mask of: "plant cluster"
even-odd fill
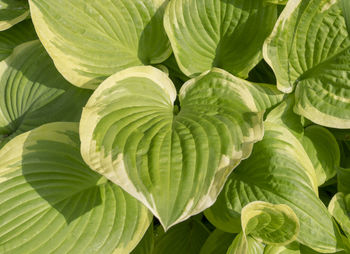
[[[0,254],[78,253],[87,254],[280,254],[350,253],[350,35],[350,0],[0,0]]]

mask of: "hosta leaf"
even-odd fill
[[[227,233],[218,229],[215,229],[209,236],[203,245],[201,249],[200,254],[226,254],[226,253],[232,242],[235,237],[235,235],[233,234]]]
[[[277,86],[282,92],[290,93],[296,88],[295,95],[296,101],[294,111],[320,125],[337,128],[350,128],[350,86],[348,81],[350,76],[350,38],[347,32],[345,22],[339,4],[340,0],[311,0],[307,1],[297,0],[290,0],[281,14],[271,35],[266,41],[264,47],[264,58],[273,69],[277,78]]]
[[[321,185],[336,175],[336,170],[340,164],[340,153],[338,144],[331,132],[324,128],[316,125],[313,125],[306,128],[304,132],[303,140],[303,144],[305,149],[313,164],[316,171],[316,175],[318,180],[318,185]]]
[[[237,235],[235,239],[232,243],[227,252],[227,254],[263,254],[264,252],[264,245],[250,236],[245,236],[241,233]]]
[[[268,245],[265,247],[264,254],[301,254],[299,244],[296,242],[291,243],[291,244],[284,246]]]
[[[337,183],[338,191],[343,193],[346,194],[350,194],[350,168],[338,168],[337,175]]]
[[[350,37],[350,1],[346,0],[340,0],[341,2],[342,9],[343,13],[343,15],[345,18],[346,23],[349,35]]]
[[[151,224],[141,240],[136,247],[131,253],[132,254],[152,254],[154,250],[154,234],[153,225],[151,222]]]
[[[192,254],[198,254],[202,246],[208,237],[209,236],[209,232],[205,226],[199,221],[190,219],[172,228],[157,239],[155,246],[154,252],[151,254],[177,254],[181,253]]]
[[[221,69],[215,69],[187,82],[179,92],[180,110],[173,104],[177,96],[175,88],[166,74],[154,67],[131,67],[112,76],[104,82],[94,93],[83,111],[80,128],[83,158],[92,168],[120,186],[147,206],[166,228],[202,211],[214,203],[228,175],[239,162],[250,154],[253,143],[262,138],[262,116],[264,109],[281,100],[281,95],[266,85],[257,85],[235,77]]]
[[[285,204],[292,208],[299,220],[300,226],[300,230],[297,240],[301,243],[306,245],[322,253],[334,252],[342,247],[338,236],[339,233],[332,220],[332,219],[325,206],[317,196],[317,181],[314,168],[306,152],[302,146],[298,138],[284,125],[280,123],[265,122],[265,130],[264,139],[255,145],[251,156],[240,164],[232,173],[227,181],[223,190],[219,196],[217,202],[209,210],[209,216],[207,216],[213,224],[223,230],[230,231],[231,227],[236,228],[242,208],[250,202],[259,200],[269,202],[275,204]],[[283,111],[283,109],[277,108],[274,111]],[[278,115],[272,110],[271,115]],[[273,120],[268,116],[267,121]]]
[[[332,199],[328,207],[329,211],[339,224],[348,237],[350,237],[350,194],[344,195],[344,193],[338,192]]]
[[[55,68],[54,64],[38,40],[22,44],[16,48],[10,56],[0,63],[0,146],[15,136],[39,126],[45,123],[57,121],[79,121],[82,109],[91,93],[90,91],[77,88],[68,83]]]
[[[30,7],[33,21],[41,41],[54,61],[58,69],[66,79],[76,86],[93,89],[97,87],[99,83],[117,71],[133,66],[161,63],[171,55],[170,45],[163,27],[163,12],[169,0],[140,0],[136,1],[124,0],[101,0],[97,1],[85,0],[30,0]]]
[[[275,6],[271,5],[265,5],[262,1],[250,0],[237,0],[233,1],[221,0],[171,0],[166,11],[164,19],[164,24],[176,58],[180,68],[185,75],[193,77],[214,67],[218,67],[226,70],[238,76],[247,77],[249,72],[261,59],[261,48],[265,39],[271,32],[277,16],[277,10]]]
[[[21,135],[12,140],[0,150],[0,252],[13,254],[32,253],[85,253],[121,254],[129,253],[138,243],[147,229],[152,219],[151,215],[143,205],[117,186],[93,171],[84,163],[80,155],[79,146],[78,123],[51,123]]]
[[[267,3],[274,4],[278,4],[283,5],[287,4],[288,0],[263,0]]]
[[[29,15],[29,11],[28,0],[0,0],[0,31],[6,30],[7,29],[20,22],[25,19]]]
[[[275,205],[267,202],[255,201],[244,206],[241,212],[241,221],[243,232],[246,236],[251,235],[256,239],[266,244],[286,245],[295,240],[299,232],[300,227],[298,218],[292,209],[287,205],[281,204]]]
[[[37,37],[32,23],[31,20],[26,20],[5,31],[0,32],[0,61],[4,60],[6,58],[12,53],[14,48],[19,45],[25,42],[30,41],[37,39]]]

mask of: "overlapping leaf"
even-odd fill
[[[120,254],[129,253],[141,239],[152,219],[151,215],[142,204],[105,178],[90,169],[83,161],[80,155],[79,146],[78,123],[51,123],[16,137],[0,150],[0,253],[22,254],[27,253],[85,253],[109,253]]]
[[[37,38],[32,22],[29,20],[25,21],[24,21],[5,31],[0,32],[0,61],[1,61],[8,57],[13,51],[15,47],[25,42],[31,41],[37,39]]]
[[[184,253],[189,254],[198,254],[202,246],[208,237],[209,233],[208,229],[199,221],[191,219],[180,224],[175,226],[165,233],[160,236],[157,240],[154,251],[153,250],[152,254],[165,254],[163,253],[172,254]]]
[[[220,69],[215,69],[187,82],[179,92],[180,110],[177,105],[173,105],[177,95],[174,85],[164,73],[152,67],[133,67],[114,75],[104,82],[93,94],[83,112],[80,128],[83,158],[91,168],[104,175],[144,203],[160,220],[165,229],[201,211],[213,204],[228,175],[239,162],[250,154],[253,143],[260,139],[263,133],[262,116],[264,110],[279,101],[282,97],[273,88],[266,85],[258,85],[239,79]]]
[[[203,245],[201,249],[200,254],[226,254],[227,251],[235,237],[235,235],[222,231],[218,229],[215,229],[209,236]]]
[[[93,89],[97,87],[99,83],[116,72],[131,66],[160,63],[170,56],[171,52],[170,45],[163,27],[163,12],[169,0],[140,0],[136,1],[124,0],[101,0],[97,1],[87,0],[30,0],[30,7],[33,21],[41,41],[64,77],[74,85]]]
[[[281,14],[271,35],[266,41],[264,47],[264,57],[276,74],[278,87],[281,91],[289,93],[296,89],[295,94],[296,102],[294,110],[301,115],[320,125],[337,128],[350,128],[350,86],[348,81],[350,76],[350,40],[340,6],[341,0],[312,0],[308,1],[296,0],[290,0]]]
[[[277,10],[275,6],[271,5],[265,5],[263,1],[249,0],[237,0],[233,1],[223,0],[171,0],[167,8],[164,20],[164,24],[176,58],[182,72],[191,77],[195,76],[214,67],[218,67],[226,70],[238,76],[247,77],[249,72],[261,59],[261,48],[265,39],[272,30],[277,17]]]
[[[350,196],[349,194],[345,195],[341,192],[338,192],[332,199],[328,207],[329,210],[332,215],[337,221],[341,226],[343,230],[346,234],[349,238],[350,236],[350,219],[349,215],[350,207]]]
[[[38,40],[36,40],[19,45],[10,56],[0,63],[0,147],[15,136],[39,126],[45,123],[57,121],[79,121],[82,109],[91,93],[90,91],[77,88],[68,83],[57,71],[52,61]]]
[[[322,253],[333,252],[342,248],[342,244],[339,238],[339,233],[333,222],[331,217],[326,208],[317,195],[317,180],[314,167],[300,141],[287,126],[279,122],[277,123],[273,122],[274,116],[279,115],[276,111],[281,112],[289,112],[284,108],[287,106],[282,104],[271,112],[272,119],[268,117],[265,126],[265,133],[262,141],[255,144],[252,155],[247,160],[243,161],[240,165],[230,176],[216,203],[206,213],[207,217],[216,225],[220,228],[227,231],[237,230],[239,224],[240,214],[243,207],[250,202],[259,200],[269,202],[275,204],[285,204],[292,208],[299,220],[300,226],[300,230],[297,240],[301,243],[306,245]]]
[[[242,233],[238,234],[233,242],[229,248],[227,252],[227,254],[238,254],[236,253],[245,254],[262,254],[264,253],[264,249],[265,245],[260,242],[249,236],[245,236],[243,235],[245,234]]]
[[[300,226],[298,218],[292,209],[287,205],[282,204],[276,205],[267,202],[255,201],[244,206],[241,212],[241,223],[244,235],[251,235],[256,239],[266,244],[287,245],[296,239],[299,233]]]
[[[29,10],[28,1],[26,0],[0,0],[0,31],[2,31],[7,29],[20,22],[29,16]]]

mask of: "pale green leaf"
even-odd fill
[[[235,239],[232,243],[227,252],[227,254],[263,254],[264,252],[264,245],[250,236],[246,236],[245,237],[243,233],[241,233],[237,235]]]
[[[344,193],[339,192],[334,196],[329,204],[328,209],[329,211],[339,224],[348,237],[350,237],[350,194],[344,195]]]
[[[0,31],[6,30],[7,29],[27,18],[29,15],[29,11],[28,0],[0,0]]]
[[[294,242],[290,244],[285,246],[268,245],[265,247],[264,254],[303,254],[305,253],[301,253],[299,244],[297,243],[299,242]]]
[[[179,93],[180,109],[174,103],[177,96],[175,87],[167,75],[156,68],[143,66],[130,68],[115,74],[101,84],[89,100],[83,111],[80,127],[83,157],[90,167],[120,186],[145,204],[161,222],[165,229],[202,211],[214,203],[228,176],[239,162],[250,154],[253,144],[262,138],[263,132],[262,118],[264,110],[282,99],[281,95],[266,85],[259,85],[237,78],[221,69],[214,69],[184,84]]]
[[[303,143],[305,149],[309,157],[313,164],[315,170],[318,181],[319,186],[336,175],[336,171],[339,167],[340,163],[340,152],[338,144],[331,132],[324,128],[316,125],[313,125],[308,127],[304,130]]]
[[[212,216],[215,220],[209,219],[213,224],[219,226],[223,230],[229,231],[232,221],[239,219],[237,215],[241,213],[242,208],[250,202],[259,200],[269,202],[275,204],[285,204],[292,208],[299,220],[300,226],[300,230],[297,240],[301,243],[323,253],[334,252],[343,247],[339,241],[339,232],[325,206],[317,196],[317,181],[312,163],[297,137],[295,137],[289,129],[283,125],[269,122],[265,122],[265,130],[264,139],[254,145],[253,153],[248,159],[244,161],[233,171],[228,180],[216,203],[210,209],[212,214],[217,216]],[[231,214],[235,215],[228,220],[225,218]],[[221,217],[222,212],[225,216]],[[219,220],[219,224],[215,223]],[[227,223],[225,227],[225,220]]]
[[[0,146],[1,146],[17,135],[49,122],[62,121],[79,121],[82,109],[91,94],[89,90],[80,89],[67,82],[56,69],[52,61],[38,40],[36,40],[19,45],[9,57],[0,62]]]
[[[39,37],[44,46],[54,61],[57,68],[68,81],[77,86],[94,89],[105,79],[116,72],[128,67],[160,63],[168,58],[171,53],[170,45],[163,27],[163,12],[169,0],[140,0],[136,1],[124,0],[101,0],[97,1],[87,0],[29,0],[33,22]]]
[[[233,234],[227,233],[218,229],[215,229],[209,236],[203,245],[199,254],[226,254],[226,253],[232,242],[235,237],[235,234]]]
[[[241,223],[243,232],[246,236],[251,235],[256,239],[266,244],[286,245],[292,242],[297,238],[300,229],[299,220],[293,210],[288,205],[280,204],[275,205],[267,202],[259,201],[254,201],[243,207],[241,211]]]
[[[77,123],[50,123],[18,136],[12,140],[0,150],[0,253],[22,254],[27,253],[37,254],[42,253],[92,254],[99,253],[125,254],[130,252],[142,238],[152,220],[152,216],[143,205],[120,188],[92,170],[85,164],[80,155],[80,146]]]
[[[276,4],[283,5],[287,4],[288,0],[263,0],[267,3],[272,4]]]
[[[350,128],[350,86],[348,81],[350,74],[350,38],[347,32],[344,18],[339,4],[341,0],[311,0],[307,1],[297,0],[290,0],[287,4],[279,18],[271,35],[265,42],[263,51],[265,59],[273,69],[277,79],[277,86],[282,92],[291,93],[295,88],[295,106],[294,111],[318,124],[335,128]]]
[[[12,53],[14,48],[19,45],[25,42],[31,41],[37,39],[37,37],[32,23],[31,20],[26,20],[5,31],[0,32],[0,61],[4,60],[6,58]]]
[[[236,75],[244,78],[248,76],[248,72],[261,60],[261,49],[264,41],[271,32],[277,16],[277,10],[276,6],[270,5],[265,5],[262,1],[250,0],[237,0],[233,1],[221,0],[171,0],[167,8],[164,19],[164,24],[176,58],[180,68],[184,74],[191,77],[195,76],[214,67],[218,67],[226,70]]]
[[[160,236],[155,243],[155,248],[152,254],[178,254],[182,253],[191,254],[198,254],[202,246],[205,242],[209,235],[209,232],[205,226],[199,221],[190,219],[180,224],[175,226]]]

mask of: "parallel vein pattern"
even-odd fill
[[[350,128],[350,86],[348,81],[350,77],[350,40],[340,6],[341,0],[312,0],[308,1],[296,0],[290,0],[281,15],[271,35],[266,41],[264,47],[264,57],[276,74],[278,87],[282,92],[291,93],[296,86],[295,96],[296,100],[295,111],[318,124],[335,128]]]
[[[79,121],[83,106],[92,92],[78,88],[68,83],[56,69],[52,61],[38,40],[36,40],[19,45],[10,56],[0,63],[0,147],[10,139],[19,134],[28,131],[45,123],[57,121]],[[1,138],[2,136],[7,138]]]
[[[273,89],[266,86],[258,86],[235,77],[224,71],[216,69],[186,83],[182,88],[179,95],[181,109],[173,105],[177,96],[174,85],[164,73],[152,67],[134,67],[110,76],[95,92],[84,109],[80,125],[83,158],[91,168],[104,175],[141,201],[158,217],[165,228],[184,220],[190,216],[200,212],[215,202],[216,198],[228,175],[239,162],[250,154],[253,143],[262,138],[262,112],[270,105],[280,100],[280,94],[274,94]],[[263,92],[269,89],[271,96]]]
[[[265,39],[270,33],[276,20],[277,16],[276,6],[270,5],[265,5],[263,1],[249,0],[171,0],[165,13],[164,24],[176,58],[182,72],[191,77],[195,76],[214,67],[219,67],[241,77],[247,77],[249,71],[261,60],[261,48]]]
[[[67,0],[60,1],[52,0],[30,0],[32,18],[40,39],[46,49],[54,61],[58,69],[68,81],[77,86],[93,89],[97,87],[99,83],[116,72],[131,66],[160,63],[170,56],[171,52],[170,45],[163,27],[163,13],[168,0],[142,0],[138,1],[120,0],[101,0],[97,1],[87,0],[77,0],[73,1]]]
[[[217,201],[206,213],[211,222],[215,225],[224,230],[230,230],[230,224],[237,225],[237,219],[239,222],[242,208],[249,203],[255,201],[262,201],[269,202],[273,204],[285,204],[292,208],[299,220],[300,224],[300,231],[297,238],[299,242],[318,251],[323,253],[334,252],[338,250],[339,242],[339,233],[333,222],[331,217],[326,208],[317,195],[317,180],[314,172],[314,177],[310,175],[314,169],[312,164],[300,142],[286,126],[266,121],[264,137],[262,141],[255,144],[252,154],[249,159],[242,162],[230,176],[226,184]]]
[[[102,253],[106,254],[111,253],[119,254],[130,253],[141,239],[151,221],[151,215],[144,206],[114,184],[90,169],[83,161],[80,155],[79,147],[78,124],[74,123],[52,123],[18,136],[0,150],[0,252],[13,254],[60,253]]]

